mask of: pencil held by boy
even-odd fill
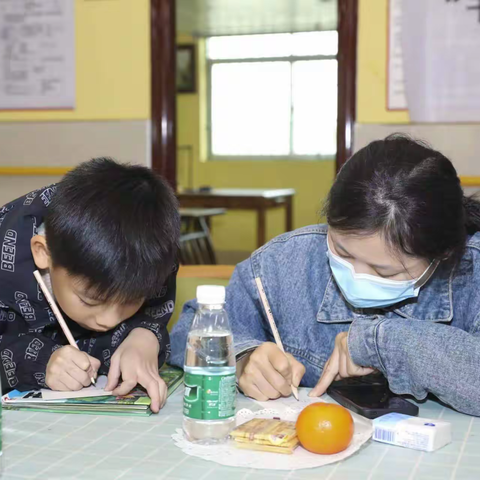
[[[139,383],[146,389],[152,400],[151,409],[156,412],[164,405],[167,395],[167,389],[157,370],[170,354],[170,344],[167,325],[174,308],[175,295],[176,261],[180,224],[177,201],[173,192],[164,180],[145,167],[119,164],[106,157],[83,163],[67,174],[59,184],[32,192],[0,208],[0,241],[2,245],[0,273],[0,347],[2,388],[23,390],[48,387],[54,390],[78,390],[89,385],[98,374],[108,374],[107,389],[118,395],[126,394]],[[78,350],[69,344],[33,274],[37,269],[59,308],[76,342]]]

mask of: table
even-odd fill
[[[266,211],[271,208],[285,207],[285,227],[287,232],[293,230],[293,198],[296,193],[294,189],[212,189],[207,191],[193,190],[185,191],[178,194],[181,207],[224,208],[232,210],[255,210],[257,213],[257,247],[264,245],[266,240]]]
[[[226,213],[226,209],[222,208],[180,208],[180,213],[182,225],[180,239],[179,257],[182,264],[216,264],[217,260],[210,232],[210,219],[214,216],[222,215]]]
[[[425,453],[370,441],[359,452],[342,462],[317,469],[298,470],[294,472],[230,468],[185,455],[172,442],[170,436],[181,424],[182,388],[171,396],[160,414],[149,417],[129,417],[74,415],[4,411],[3,428],[4,452],[4,473],[1,480],[37,479],[138,480],[173,479],[217,480],[310,480],[404,480],[408,479],[421,480],[480,480],[480,419],[460,414],[431,401],[420,404],[420,416],[438,418],[452,422],[453,442],[437,452]],[[240,395],[238,407],[258,410],[261,406]]]

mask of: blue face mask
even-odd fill
[[[390,306],[408,299],[418,297],[420,289],[428,280],[435,270],[438,263],[434,261],[430,265],[419,278],[405,281],[397,281],[367,274],[359,274],[355,272],[353,265],[332,252],[327,240],[328,250],[327,254],[332,272],[338,286],[346,300],[353,306],[357,308],[377,308]]]

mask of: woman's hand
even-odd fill
[[[239,362],[239,385],[244,394],[257,400],[264,401],[290,395],[292,392],[291,385],[298,387],[305,372],[305,367],[290,354],[282,352],[275,343],[265,342],[246,358]]]
[[[151,400],[151,410],[156,414],[165,403],[167,396],[167,388],[165,383],[160,377],[158,371],[158,364],[159,344],[155,335],[149,330],[142,328],[135,328],[120,345],[112,357],[111,364],[108,375],[108,380],[105,390],[113,390],[113,395],[127,395],[138,384],[142,385],[146,390]],[[117,387],[121,375],[123,382]]]
[[[308,395],[314,397],[318,397],[324,394],[333,381],[351,377],[368,375],[376,371],[371,368],[363,367],[356,365],[351,359],[348,348],[348,332],[342,332],[336,336],[334,349],[331,356],[324,366],[323,372],[317,384]]]

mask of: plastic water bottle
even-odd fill
[[[192,442],[207,445],[220,443],[224,442],[235,424],[236,374],[236,365],[233,344],[233,339],[227,314],[224,308],[225,298],[225,288],[221,286],[214,286],[206,285],[197,287],[197,299],[199,306],[195,316],[188,336],[185,357],[185,385],[183,429],[187,438]]]

